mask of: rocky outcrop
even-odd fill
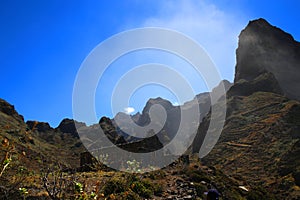
[[[104,133],[111,142],[115,144],[120,148],[133,152],[140,152],[138,153],[145,152],[150,152],[159,149],[163,147],[162,144],[158,138],[156,134],[150,137],[144,138],[135,138],[130,140],[128,139],[130,136],[120,130],[116,130],[119,128],[115,125],[114,125],[110,119],[106,117],[102,117],[99,123]],[[124,137],[125,135],[126,139],[125,141]]]
[[[250,22],[240,35],[239,40],[239,46],[237,50],[237,64],[234,84],[227,93],[227,110],[225,124],[217,143],[207,156],[201,160],[205,164],[215,166],[228,175],[234,177],[243,177],[251,187],[255,188],[258,184],[266,190],[276,192],[276,199],[293,198],[298,199],[300,194],[296,189],[299,185],[300,176],[299,159],[300,102],[291,99],[299,99],[300,71],[299,43],[295,41],[292,36],[271,25],[263,19],[259,19]],[[210,124],[211,116],[210,111],[200,125],[192,147],[193,152],[198,153],[201,147]],[[224,104],[220,104],[217,108]]]
[[[220,85],[218,85],[214,88],[213,89],[211,92],[211,93],[215,94],[213,95],[217,97],[218,100],[223,94],[224,96],[223,89],[224,89],[226,93],[233,85],[233,83],[232,83],[227,80],[223,80],[218,84]]]
[[[227,94],[229,97],[234,96],[248,96],[256,92],[270,92],[283,95],[283,92],[274,76],[271,72],[267,72],[257,76],[254,80],[250,81],[247,81],[243,79],[235,83],[230,89]]]
[[[203,117],[205,117],[209,111],[211,107],[210,92],[205,92],[195,96],[193,100],[187,102],[180,106],[175,106],[169,101],[159,97],[157,98],[152,98],[148,100],[142,112],[131,116],[121,112],[119,113],[112,119],[106,117],[102,117],[99,123],[106,136],[107,136],[113,144],[121,144],[122,148],[130,149],[130,151],[137,152],[141,151],[145,152],[160,149],[164,145],[170,142],[177,133],[180,124],[182,125],[181,129],[188,133],[198,128],[196,127],[192,127],[193,125],[197,126],[197,122],[190,122],[181,124],[181,112],[188,112],[191,110],[199,109],[200,113],[199,122],[201,122]],[[220,84],[211,91],[217,99],[224,95],[222,90],[226,92],[233,84],[224,79]],[[139,138],[138,134],[134,134],[141,132],[135,128],[135,126],[144,127],[144,132],[148,133],[149,138]],[[166,120],[164,124],[163,123],[161,110],[151,109],[155,105],[160,105],[164,110],[166,114]],[[150,137],[154,134],[149,135],[156,129],[159,130],[154,137]],[[148,126],[151,122],[150,115],[155,118],[150,126]],[[191,138],[181,138],[182,141],[187,141]],[[190,137],[187,133],[184,137]],[[130,143],[129,146],[125,144]]]
[[[30,120],[26,122],[27,126],[30,130],[37,130],[39,132],[45,132],[53,130],[54,129],[50,127],[49,123],[45,122],[31,121]]]
[[[125,141],[123,134],[118,134],[115,127],[112,122],[108,117],[102,117],[99,122],[99,124],[107,138],[114,144],[122,144],[126,143],[126,139]]]
[[[68,133],[72,135],[74,137],[75,137],[79,138],[78,131],[77,133],[77,128],[79,128],[83,126],[85,126],[85,124],[83,123],[77,122],[71,119],[67,119],[67,117],[65,120],[64,118],[56,129],[57,130],[58,130],[64,133]],[[75,125],[76,122],[76,127]]]
[[[94,156],[89,152],[82,152],[80,155],[80,168],[77,170],[82,172],[87,171],[94,171],[96,170],[96,166],[98,163],[98,162]]]
[[[250,21],[246,28],[240,33],[238,48],[236,52],[236,60],[237,60],[234,83],[240,82],[241,80],[252,81],[265,72],[269,72],[273,74],[283,92],[288,98],[300,100],[300,64],[300,43],[294,40],[294,38],[289,34],[276,27],[271,25],[265,19],[259,19]]]
[[[12,117],[18,121],[23,122],[24,120],[23,116],[18,114],[13,105],[9,104],[9,103],[2,99],[0,99],[0,112],[1,112],[7,115]]]

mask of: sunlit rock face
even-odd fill
[[[273,74],[277,80],[285,96],[294,99],[300,100],[300,50],[300,43],[294,40],[294,38],[289,34],[276,27],[271,25],[265,19],[258,19],[253,21],[250,21],[246,28],[241,33],[239,37],[239,43],[237,51],[237,60],[235,76],[235,83],[245,80],[248,81],[252,81],[260,75],[266,72],[269,72]]]

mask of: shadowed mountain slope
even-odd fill
[[[226,174],[240,181],[244,185],[248,185],[249,189],[260,187],[265,189],[267,193],[276,195],[271,199],[298,199],[300,195],[299,181],[300,163],[299,145],[300,135],[300,101],[290,99],[299,99],[299,91],[298,87],[300,83],[299,72],[300,59],[299,48],[299,43],[293,40],[292,36],[271,25],[263,19],[259,19],[250,22],[239,36],[239,46],[237,50],[237,64],[234,84],[227,93],[227,114],[224,128],[217,144],[209,154],[201,160],[205,164],[215,166]],[[209,126],[211,113],[208,113],[199,127],[197,135],[192,146],[193,152],[197,153],[201,146]]]
[[[289,34],[276,27],[271,25],[265,19],[259,19],[250,21],[246,28],[240,33],[238,47],[236,53],[236,58],[237,62],[236,66],[234,83],[236,83],[243,79],[247,81],[253,80],[265,72],[271,72],[278,82],[283,92],[288,98],[300,100],[300,64],[300,43],[294,40],[294,38]]]

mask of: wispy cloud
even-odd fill
[[[245,20],[240,18],[240,15],[235,16],[234,13],[225,12],[215,5],[204,1],[185,1],[161,1],[159,14],[145,20],[142,26],[151,26],[168,28],[177,30],[189,36],[198,42],[206,50],[213,60],[220,71],[223,78],[233,80],[235,61],[235,50],[237,47],[238,36],[240,32],[245,25]]]
[[[124,112],[127,114],[130,114],[134,112],[136,110],[132,107],[126,107],[128,108],[124,108]]]

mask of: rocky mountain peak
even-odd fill
[[[151,106],[157,104],[163,106],[166,111],[173,109],[174,107],[171,102],[167,100],[160,97],[156,97],[158,98],[150,98],[147,102],[142,112],[142,115],[148,115],[150,110]]]
[[[24,121],[24,120],[23,116],[18,114],[18,113],[15,109],[15,107],[4,100],[2,99],[0,99],[0,112],[1,112],[9,116],[10,116],[19,121]]]
[[[69,133],[75,137],[79,137],[77,132],[77,128],[84,126],[85,126],[85,124],[80,122],[77,122],[75,120],[66,118],[62,120],[59,125],[56,129],[64,133]],[[76,123],[76,127],[75,124],[75,122]]]
[[[29,120],[26,123],[27,127],[31,130],[37,130],[39,132],[46,132],[52,130],[51,125],[50,127],[49,123],[45,122],[41,122]]]
[[[239,44],[236,52],[237,56],[236,60],[237,60],[235,76],[234,82],[236,83],[242,80],[251,81],[266,72],[272,73],[283,91],[284,95],[292,99],[300,100],[300,93],[298,92],[300,88],[299,79],[300,81],[300,43],[294,40],[294,39],[291,35],[272,25],[263,19],[259,19],[250,21],[246,28],[241,33],[239,36]]]

